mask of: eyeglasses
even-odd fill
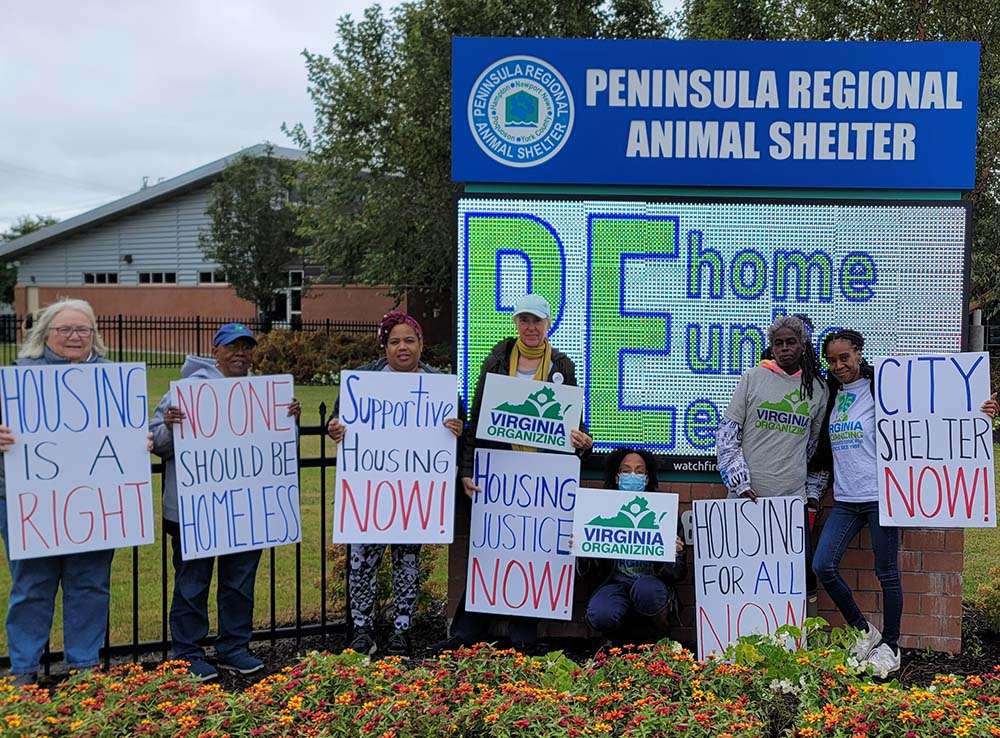
[[[83,338],[90,337],[94,332],[93,328],[85,326],[61,326],[50,328],[50,330],[53,331],[58,335],[65,338],[76,334]]]

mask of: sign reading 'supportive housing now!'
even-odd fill
[[[962,353],[949,355],[920,355],[882,358],[877,362],[875,392],[880,520],[882,525],[929,527],[996,527],[993,427],[990,418],[979,410],[990,395],[989,355],[985,353]]]
[[[416,372],[378,372],[346,370],[341,372],[339,418],[346,427],[345,437],[338,447],[333,523],[333,541],[337,543],[452,543],[456,476],[456,439],[443,422],[458,415],[457,376]]]
[[[145,365],[137,364],[90,363],[38,366],[18,366],[0,368],[0,395],[3,423],[10,427],[16,441],[4,458],[10,558],[14,560],[131,546],[154,541],[154,523],[147,444],[148,406]]]

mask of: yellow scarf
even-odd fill
[[[514,377],[518,376],[518,364],[521,357],[529,359],[541,359],[533,377],[536,381],[547,381],[551,367],[552,348],[550,343],[546,340],[542,346],[536,347],[528,347],[518,337],[511,352],[509,364],[509,376]],[[524,452],[536,452],[537,448],[515,444],[511,444],[513,450]]]

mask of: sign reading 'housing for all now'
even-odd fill
[[[851,188],[970,189],[974,183],[979,44],[963,42],[911,43],[887,42],[769,42],[497,38],[455,38],[452,51],[452,177],[465,182]]]
[[[883,358],[877,363],[875,391],[880,521],[883,525],[931,527],[996,527],[992,421],[979,409],[990,394],[989,354],[983,353],[962,353],[950,355],[923,355]]]
[[[570,436],[572,430],[578,428],[583,407],[583,390],[579,387],[504,376],[490,373],[486,378],[476,438],[552,450],[573,452]]]

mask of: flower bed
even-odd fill
[[[700,662],[674,643],[610,650],[578,665],[559,653],[533,658],[483,645],[407,665],[393,658],[372,663],[352,651],[337,655],[311,652],[297,664],[234,694],[192,680],[181,662],[168,662],[150,671],[136,665],[74,676],[52,691],[34,688],[19,691],[0,682],[0,732],[6,736],[178,736],[194,738],[305,736],[402,738],[412,736],[677,736],[730,738],[843,736],[849,738],[868,736],[1000,736],[1000,667],[985,675],[962,678],[942,675],[924,689],[870,684],[842,646],[849,634],[813,636],[811,649],[790,652],[775,638],[748,638],[729,652],[729,660]]]

